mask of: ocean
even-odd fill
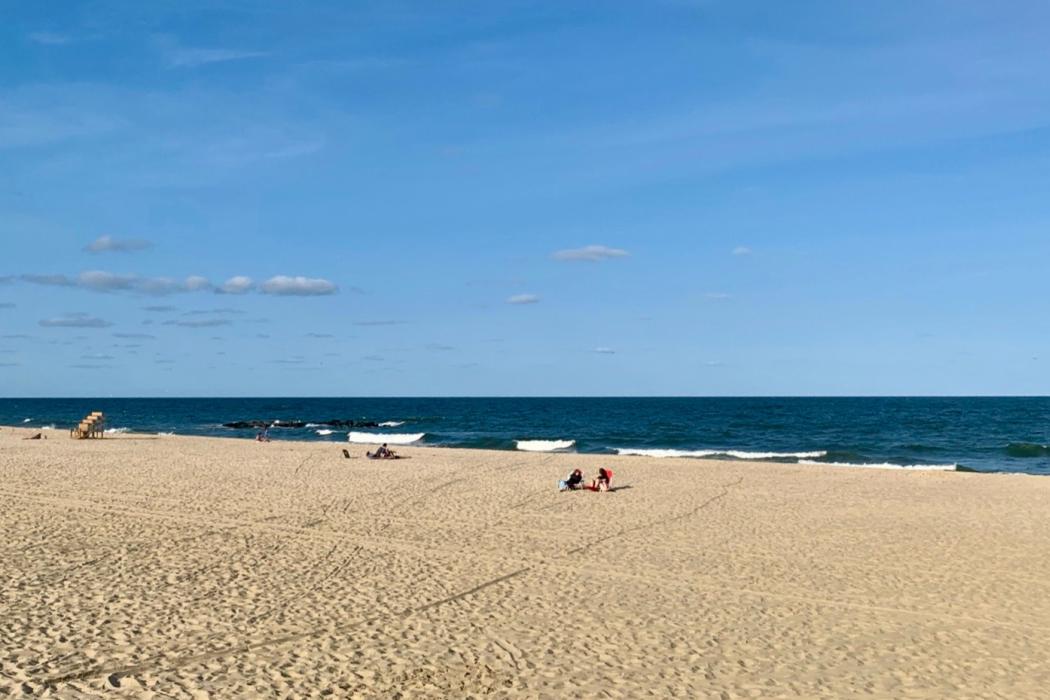
[[[1050,398],[768,398],[186,398],[0,399],[0,424],[65,431],[93,409],[105,412],[110,431],[253,438],[262,424],[274,423],[269,432],[273,439],[404,444],[447,447],[710,458],[733,460],[766,460],[809,465],[836,464],[866,467],[1050,474]]]

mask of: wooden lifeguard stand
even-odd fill
[[[78,439],[95,438],[100,438],[104,437],[105,419],[103,412],[92,412],[74,428],[70,432],[71,437]]]

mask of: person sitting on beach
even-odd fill
[[[592,482],[591,486],[591,490],[600,492],[609,490],[612,473],[604,468],[599,468],[598,475]]]
[[[575,490],[581,488],[584,477],[583,472],[579,469],[574,469],[566,478],[559,483],[559,490],[563,491],[568,490]]]
[[[270,437],[268,431],[270,429],[266,428],[257,434],[256,440],[260,442],[270,442]]]
[[[366,452],[367,456],[372,459],[397,459],[400,457],[396,453],[388,448],[386,443],[383,443],[374,453],[370,452]]]

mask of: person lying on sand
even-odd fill
[[[583,472],[579,469],[574,469],[566,478],[559,483],[559,490],[562,491],[579,489],[582,485],[584,477]]]

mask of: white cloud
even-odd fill
[[[564,261],[582,261],[595,262],[608,259],[625,257],[630,254],[625,250],[601,245],[590,245],[579,248],[559,250],[552,254],[553,259]]]
[[[102,235],[83,249],[87,252],[93,253],[110,252],[132,252],[144,250],[149,248],[153,245],[148,241],[140,239],[116,239],[109,235]]]
[[[737,246],[731,251],[733,255],[740,256],[745,256],[749,255],[753,252],[751,248],[746,246]]]
[[[229,279],[219,287],[217,291],[224,294],[244,294],[251,290],[253,286],[253,280],[245,276],[234,276]]]
[[[516,305],[534,304],[540,302],[540,296],[533,294],[519,294],[509,297],[506,301],[506,303]]]
[[[75,285],[96,291],[114,291],[133,290],[138,281],[138,277],[127,275],[119,275],[103,271],[86,271],[77,276]]]
[[[611,348],[602,346],[603,347],[598,347],[594,348],[593,352],[599,354],[615,354],[615,350]]]
[[[333,283],[325,279],[278,275],[266,280],[260,287],[260,291],[266,294],[289,296],[314,296],[336,294],[339,288]]]
[[[704,295],[707,300],[714,301],[723,301],[731,299],[732,295],[727,293],[721,292],[709,292]]]
[[[58,317],[40,320],[39,325],[43,327],[50,327],[57,328],[61,327],[76,328],[104,328],[114,325],[109,322],[82,312],[71,313]]]

